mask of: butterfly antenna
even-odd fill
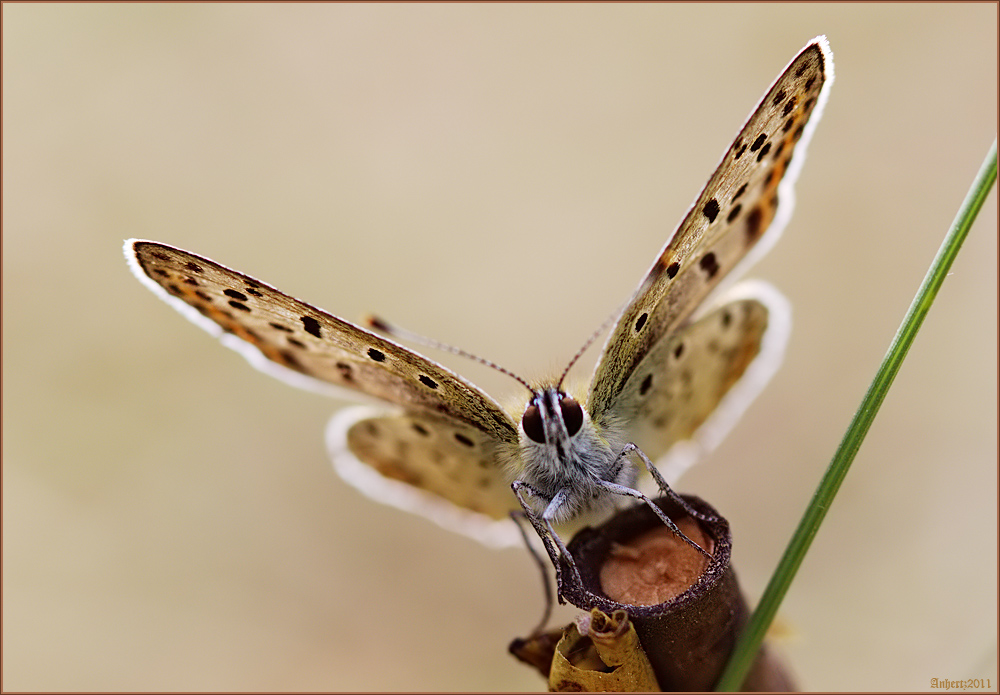
[[[556,386],[557,390],[562,387],[563,382],[571,369],[587,350],[596,340],[618,317],[623,309],[619,308],[607,318],[589,338],[573,357],[561,374]]]
[[[370,315],[364,318],[364,323],[369,327],[382,333],[466,358],[491,368],[514,379],[534,394],[532,386],[524,379],[507,369],[491,361],[473,354],[461,349],[397,327],[376,316]]]

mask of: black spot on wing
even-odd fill
[[[283,350],[278,353],[286,365],[287,366],[293,369],[304,372],[304,368],[293,353],[287,350]]]
[[[343,362],[337,362],[335,366],[344,381],[353,381],[353,368],[350,364]]]
[[[748,242],[756,240],[760,236],[763,217],[763,213],[760,207],[755,207],[747,216],[745,220],[745,235]]]
[[[708,201],[703,207],[703,213],[710,223],[714,222],[719,213],[720,209],[719,203],[713,198]]]
[[[307,333],[312,335],[317,338],[322,338],[320,322],[311,316],[302,316],[300,318]]]
[[[705,271],[709,278],[714,277],[719,270],[718,262],[714,253],[710,252],[704,255],[699,262],[699,266]]]

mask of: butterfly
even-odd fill
[[[664,491],[700,450],[711,448],[776,369],[787,337],[788,307],[780,293],[764,283],[744,283],[723,294],[721,285],[771,246],[792,212],[792,187],[833,80],[832,53],[822,35],[805,46],[774,82],[723,156],[721,162],[615,322],[587,386],[574,389],[565,384],[569,367],[558,377],[532,384],[501,368],[525,387],[524,397],[507,409],[469,381],[393,339],[410,337],[378,318],[356,325],[288,295],[263,282],[198,255],[159,242],[129,239],[123,251],[138,280],[262,370],[297,385],[341,396],[369,396],[382,405],[349,408],[336,413],[327,430],[328,448],[341,477],[379,501],[426,514],[441,524],[497,546],[519,541],[508,514],[523,511],[543,538],[551,556],[568,553],[554,526],[596,514],[624,498],[653,502],[635,486],[647,472]]]

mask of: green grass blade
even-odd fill
[[[872,382],[772,577],[764,592],[756,609],[735,648],[734,653],[717,686],[718,691],[736,691],[744,680],[760,647],[766,632],[829,508],[929,309],[974,221],[997,177],[997,143],[995,139],[985,160],[925,277]]]

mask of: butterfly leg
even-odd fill
[[[516,480],[510,485],[523,509],[524,515],[532,525],[537,534],[542,540],[547,553],[558,571],[558,552],[554,546],[553,542],[534,509],[522,493],[523,490],[537,498],[548,500],[538,491],[524,481]]]
[[[679,505],[692,517],[701,520],[708,520],[705,516],[693,508],[674,491],[669,486],[649,459],[634,443],[628,443],[621,451],[612,472],[617,473],[624,464],[630,454],[634,453],[639,456],[663,493]],[[711,555],[683,533],[675,523],[646,495],[640,491],[611,481],[601,481],[601,486],[613,494],[632,497],[640,500],[647,505],[674,534],[708,558],[712,559]]]
[[[634,443],[627,443],[619,455],[620,460],[634,452],[643,463],[647,471],[655,481],[660,491],[684,509],[691,517],[703,521],[714,521],[714,518],[704,515],[692,507],[679,495],[671,488],[660,472],[645,453]]]
[[[512,488],[528,519],[543,542],[556,571],[556,578],[560,602],[562,602],[561,590],[562,586],[560,555],[565,558],[574,575],[574,580],[579,584],[583,583],[578,569],[567,547],[555,530],[552,521],[555,517],[558,510],[565,502],[567,494],[564,490],[560,490],[555,496],[549,499],[538,490],[521,480],[515,480],[512,484]],[[540,517],[522,494],[522,490],[548,503]]]
[[[625,496],[633,497],[640,500],[653,510],[659,518],[672,532],[707,558],[712,559],[712,555],[706,551],[682,532],[676,524],[654,503],[652,499],[640,491],[625,486],[606,481],[601,483],[605,489],[614,494]]]
[[[531,631],[529,638],[542,634],[551,617],[554,602],[551,586],[548,581],[548,576],[544,562],[536,547],[532,544],[526,531],[521,522],[525,519],[530,520],[525,512],[510,511],[510,516],[517,525],[527,548],[532,557],[535,561],[541,573],[545,600],[545,606],[542,617],[538,625]]]

